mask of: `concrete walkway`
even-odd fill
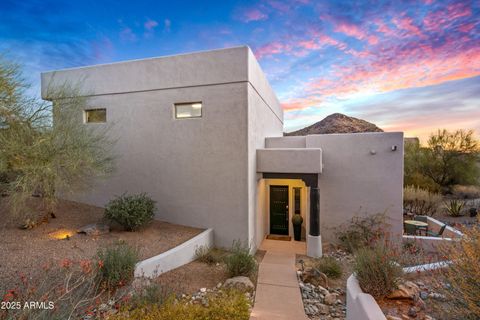
[[[273,319],[278,320],[304,320],[308,319],[305,314],[302,300],[296,274],[295,263],[295,254],[305,254],[306,247],[305,242],[271,240],[265,239],[259,249],[267,251],[260,265],[259,270],[254,307],[249,320],[269,320]]]

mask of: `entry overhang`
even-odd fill
[[[322,172],[322,150],[318,148],[270,148],[268,149],[257,149],[257,172],[282,173],[314,173],[318,174]]]

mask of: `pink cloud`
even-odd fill
[[[460,32],[468,33],[475,27],[475,23],[469,23],[467,24],[463,24],[458,27],[458,30],[462,31]]]
[[[152,31],[154,28],[158,26],[158,22],[154,20],[148,19],[144,24],[144,28],[148,31]]]
[[[315,50],[320,48],[321,46],[319,43],[313,40],[308,40],[304,41],[300,41],[298,44],[298,46],[309,50]]]
[[[470,7],[464,3],[456,3],[448,5],[446,8],[431,12],[425,16],[423,20],[423,24],[425,28],[429,31],[439,31],[443,30],[447,28],[457,20],[466,17],[471,16],[472,12]]]
[[[284,44],[278,41],[274,41],[276,42],[271,42],[261,47],[257,50],[255,52],[256,58],[261,59],[266,56],[271,56],[277,54],[281,54],[286,53],[291,51],[291,47],[287,44]]]
[[[378,39],[375,35],[371,34],[367,34],[367,32],[366,32],[359,27],[353,24],[345,22],[343,22],[336,25],[335,30],[337,32],[343,33],[347,35],[348,36],[356,38],[360,40],[362,40],[366,39],[369,44],[373,45],[378,43]]]
[[[388,36],[392,36],[396,35],[395,31],[392,30],[387,24],[380,20],[376,20],[374,23],[377,27],[377,31],[384,34]]]
[[[326,82],[322,78],[307,84],[306,91],[312,94],[340,98],[346,98],[351,95],[360,92],[372,92],[376,93],[387,92],[401,89],[434,85],[449,81],[472,77],[480,75],[480,48],[472,48],[458,52],[449,52],[456,46],[456,42],[450,38],[445,45],[437,48],[427,47],[426,46],[415,49],[407,47],[402,50],[396,50],[380,53],[376,60],[365,64],[353,64],[346,67],[336,67],[332,74],[336,79],[330,83]],[[394,54],[395,60],[391,59]]]
[[[244,14],[244,18],[243,21],[246,22],[257,21],[266,20],[268,17],[268,15],[262,12],[258,9],[254,8],[254,9],[247,10]]]
[[[406,31],[406,33],[404,33],[405,36],[410,35],[415,35],[420,37],[424,36],[423,35],[419,27],[414,24],[412,19],[410,17],[406,16],[405,17],[399,18],[395,18],[391,21],[396,25],[397,28],[401,30]]]
[[[289,100],[281,104],[284,111],[291,112],[291,111],[300,110],[313,106],[320,104],[322,101],[320,98],[311,96],[307,98],[298,98]]]

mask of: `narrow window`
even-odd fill
[[[106,109],[100,109],[93,109],[85,110],[84,115],[85,124],[86,123],[105,123],[106,121]]]
[[[301,188],[297,187],[292,189],[294,189],[294,213],[296,214],[300,214],[301,211],[300,206],[300,202]]]
[[[197,118],[202,117],[202,103],[200,102],[195,102],[193,103],[177,103],[174,105],[175,109],[175,118],[177,119],[192,118]]]

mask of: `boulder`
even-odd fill
[[[94,224],[89,224],[84,226],[77,230],[77,233],[81,233],[85,234],[89,236],[98,236],[110,232],[110,228],[108,225],[100,223],[92,223]]]
[[[410,281],[406,281],[398,286],[398,288],[391,293],[388,297],[390,299],[413,299],[419,294],[420,290],[418,286],[414,283]]]
[[[328,293],[326,296],[325,294],[324,303],[328,305],[332,305],[336,303],[337,298],[337,294],[333,293]]]
[[[254,286],[250,279],[248,277],[242,276],[238,276],[231,278],[227,279],[223,285],[224,287],[229,288],[234,288],[241,291],[252,291],[254,290]]]
[[[301,277],[301,280],[306,283],[310,283],[316,286],[320,285],[328,288],[328,277],[323,273],[316,269],[311,267],[308,267],[303,270]]]

